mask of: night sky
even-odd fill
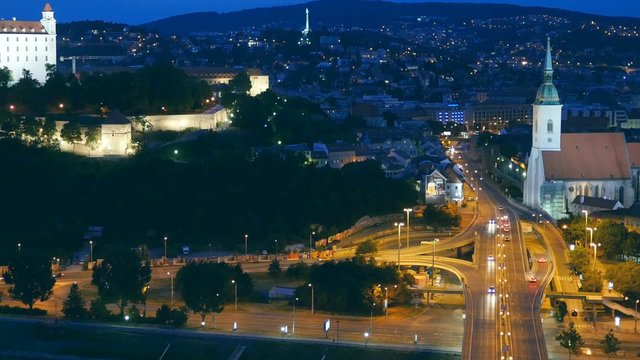
[[[301,3],[306,1],[294,0],[52,0],[51,3],[58,21],[63,22],[78,20],[95,19],[133,24],[137,24],[178,14],[202,11],[214,11],[225,12],[250,8]],[[619,15],[640,17],[640,0],[489,0],[468,0],[464,1],[450,0],[440,0],[452,2],[475,2],[508,3],[529,6],[536,6],[557,7],[590,13],[606,15]],[[19,20],[38,20],[45,1],[41,0],[27,0],[15,1],[3,0],[0,9],[0,17],[6,19],[15,17]],[[406,0],[406,2],[421,2],[424,0]]]

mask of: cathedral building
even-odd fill
[[[529,155],[524,186],[524,204],[530,208],[544,210],[556,219],[568,216],[572,204],[577,196],[612,200],[616,200],[626,208],[634,203],[637,180],[638,172],[632,169],[633,158],[630,154],[632,146],[626,143],[623,133],[561,133],[561,115],[562,107],[557,90],[553,83],[553,70],[550,44],[548,38],[544,72],[544,83],[539,87],[533,107],[532,147]]]
[[[7,68],[11,71],[12,82],[16,82],[22,77],[23,69],[30,71],[32,78],[43,84],[46,82],[46,64],[56,64],[56,22],[52,7],[47,3],[42,12],[42,19],[38,21],[19,21],[15,19],[11,20],[0,20],[0,68]]]

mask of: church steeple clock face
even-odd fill
[[[53,18],[53,14],[50,12],[44,12],[43,14],[43,18],[46,20],[51,20]]]

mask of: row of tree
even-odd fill
[[[597,223],[593,220],[589,220],[589,223],[585,225],[584,217],[574,216],[560,223],[563,230],[563,237],[567,243],[576,244],[588,244],[591,240],[591,234],[586,230],[586,226],[595,229],[593,233],[593,243],[600,244],[601,248],[598,253],[603,254],[607,259],[614,260],[636,260],[640,259],[640,233],[633,231],[629,231],[623,223],[615,221],[607,220]]]
[[[73,74],[65,75],[59,73],[54,65],[47,65],[47,81],[42,85],[25,69],[22,74],[12,74],[8,67],[0,68],[0,100],[1,116],[9,116],[11,112],[23,114],[39,114],[49,112],[81,112],[100,113],[106,109],[118,109],[127,114],[178,113],[190,111],[204,107],[205,100],[211,97],[211,90],[206,83],[190,77],[182,70],[170,64],[144,66],[137,70],[108,73],[95,72],[90,74],[82,73],[78,80]]]
[[[363,216],[393,213],[416,201],[416,192],[408,182],[386,178],[375,161],[350,164],[339,170],[304,166],[301,159],[267,154],[252,158],[240,148],[217,149],[227,143],[222,134],[219,143],[209,150],[216,154],[208,159],[191,159],[187,164],[145,152],[134,157],[116,162],[97,161],[43,148],[25,146],[16,141],[0,140],[0,187],[12,190],[5,192],[3,202],[12,206],[0,219],[0,261],[6,260],[18,243],[59,255],[83,246],[82,236],[88,226],[104,226],[104,238],[99,242],[137,246],[161,247],[163,235],[168,235],[172,241],[168,244],[212,245],[216,248],[244,251],[244,233],[249,235],[249,252],[273,248],[275,238],[282,244],[307,241],[312,230],[321,236],[341,231],[350,226]]]
[[[568,328],[562,329],[555,339],[559,342],[559,345],[567,350],[569,354],[569,360],[573,354],[574,355],[579,356],[583,347],[584,347],[585,343],[582,337],[576,329],[574,323],[570,321]],[[615,335],[611,328],[605,335],[603,339],[599,342],[603,345],[603,352],[607,355],[608,359],[612,354],[615,354],[620,348],[621,343]]]

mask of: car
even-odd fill
[[[546,259],[542,257],[540,257],[537,259],[538,263],[546,263]]]
[[[488,261],[493,262],[494,260],[494,256],[492,255],[488,255]]]
[[[502,269],[506,269],[506,267],[504,263],[500,263],[498,267],[498,268],[502,270]]]
[[[60,272],[58,273],[53,275],[53,277],[58,278],[60,278],[64,276],[64,273]]]
[[[504,209],[504,207],[503,206],[499,206],[498,209],[499,211],[503,211]]]
[[[531,276],[528,281],[532,283],[538,282],[537,281],[537,280],[535,276]]]
[[[494,294],[496,293],[496,289],[495,286],[489,286],[488,289],[488,294]]]
[[[504,239],[505,242],[510,242],[511,240],[512,239],[508,236],[505,236]]]
[[[491,218],[489,221],[490,226],[491,225],[495,225],[495,219]]]

